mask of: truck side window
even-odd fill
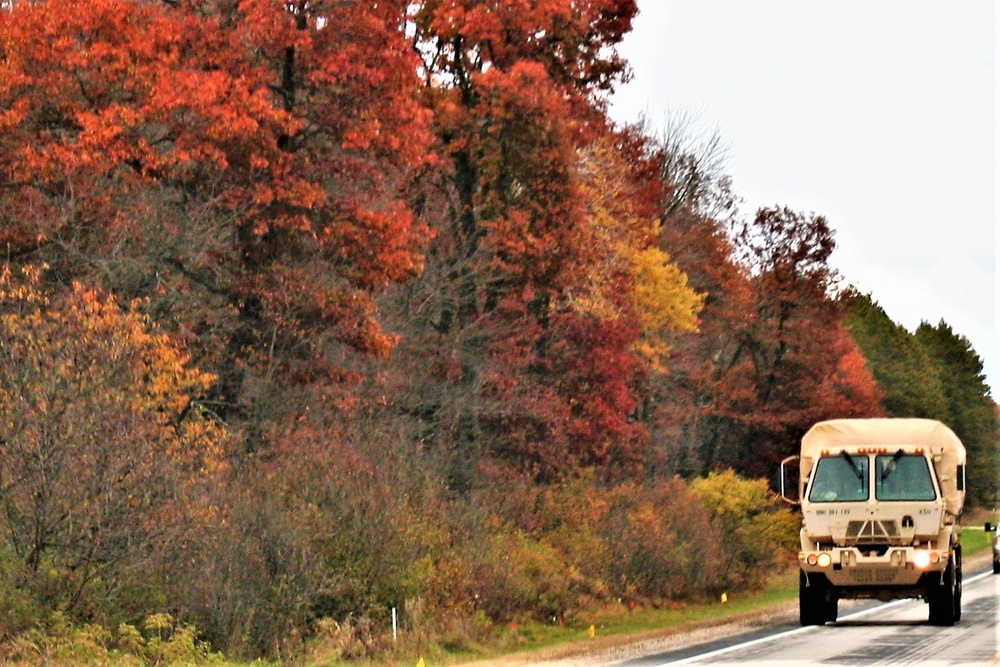
[[[919,455],[905,455],[900,452],[894,455],[881,455],[876,458],[876,499],[887,501],[929,501],[937,498],[926,457]]]
[[[840,502],[865,501],[869,498],[868,481],[869,460],[867,456],[851,456],[845,453],[839,456],[828,456],[819,459],[811,484],[809,500],[813,502]]]

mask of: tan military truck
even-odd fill
[[[959,520],[964,505],[966,451],[954,433],[939,421],[923,419],[840,419],[816,423],[802,439],[800,455],[782,461],[782,494],[788,501],[801,505],[803,521],[800,533],[800,624],[819,625],[836,620],[839,599],[878,599],[923,598],[929,605],[929,623],[936,625],[953,625],[961,617],[961,553]],[[792,498],[785,482],[797,471],[797,498]]]

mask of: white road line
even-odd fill
[[[662,663],[652,667],[660,667],[685,665],[721,656],[737,650],[747,648],[811,631],[817,630],[819,626],[806,626],[776,634],[728,647],[676,661]],[[839,617],[838,620],[847,620],[861,617],[885,610],[892,607],[913,601],[907,598],[886,603],[880,604],[874,607]],[[988,571],[964,580],[963,583],[971,583],[983,578],[995,575]]]

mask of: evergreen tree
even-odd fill
[[[1000,470],[1000,451],[997,447],[998,419],[996,405],[985,382],[982,361],[965,337],[957,334],[943,321],[935,327],[925,322],[913,333],[891,320],[882,307],[870,297],[851,289],[840,298],[846,307],[846,324],[867,359],[870,369],[884,392],[884,407],[890,416],[940,419],[952,428],[967,448],[969,501],[976,504],[989,504],[996,495]]]
[[[940,372],[939,378],[947,406],[947,422],[966,446],[968,458],[968,490],[970,498],[975,504],[986,504],[995,499],[1000,473],[1000,449],[997,445],[997,411],[983,372],[983,363],[967,338],[954,332],[952,328],[942,320],[936,327],[924,321],[916,330],[914,339],[936,363]]]
[[[935,361],[903,326],[892,321],[881,306],[869,296],[850,289],[840,298],[846,305],[845,323],[867,359],[871,371],[884,391],[883,406],[889,415],[899,417],[915,417],[948,420],[948,408]]]

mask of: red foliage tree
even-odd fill
[[[218,371],[220,410],[255,403],[277,377],[291,385],[340,379],[332,353],[339,346],[384,355],[395,342],[377,322],[371,292],[418,273],[428,230],[415,221],[400,192],[411,170],[423,162],[429,147],[428,115],[415,98],[418,60],[400,26],[410,3],[276,2],[232,3],[47,0],[14,5],[0,14],[0,240],[9,256],[47,259],[56,278],[94,274],[125,295],[151,295],[151,312],[189,338],[200,363]]]
[[[771,474],[780,459],[796,451],[798,440],[811,424],[822,418],[880,415],[880,393],[857,348],[843,324],[843,314],[832,296],[835,275],[827,262],[835,246],[832,231],[823,217],[798,214],[787,209],[760,209],[754,219],[737,226],[735,238],[741,263],[748,271],[755,311],[749,320],[734,323],[735,345],[727,359],[731,377],[723,381],[728,393],[737,397],[738,411],[724,416],[731,423],[729,444],[714,451],[716,464],[731,465],[745,473],[758,476]]]
[[[801,215],[786,209],[763,209],[751,220],[737,221],[730,237],[722,223],[698,211],[696,206],[676,206],[666,225],[681,266],[688,272],[695,287],[707,293],[698,336],[679,340],[675,376],[654,388],[654,438],[667,443],[653,460],[662,471],[695,474],[731,467],[753,476],[770,476],[778,460],[796,450],[798,438],[814,422],[822,418],[880,415],[880,391],[843,322],[843,313],[832,297],[836,276],[827,262],[835,246],[832,231],[823,217]]]
[[[438,235],[430,250],[427,273],[405,296],[433,331],[411,338],[411,353],[439,369],[408,411],[433,417],[435,438],[455,448],[456,468],[467,469],[484,450],[542,474],[605,458],[609,435],[579,426],[588,409],[574,403],[581,392],[596,395],[605,385],[587,387],[568,378],[567,364],[591,359],[592,346],[610,345],[628,354],[620,332],[591,317],[587,334],[566,308],[565,293],[584,282],[597,257],[587,223],[588,208],[578,180],[579,150],[604,127],[601,97],[622,73],[624,65],[614,51],[636,11],[634,2],[620,0],[516,2],[424,2],[416,13],[417,45],[424,58],[428,104],[433,111],[443,165],[423,197],[424,210]],[[626,418],[630,402],[604,396],[594,404],[614,405],[622,423]],[[575,435],[592,434],[594,440],[567,447],[570,423],[577,423]],[[572,369],[580,377],[596,370]]]

